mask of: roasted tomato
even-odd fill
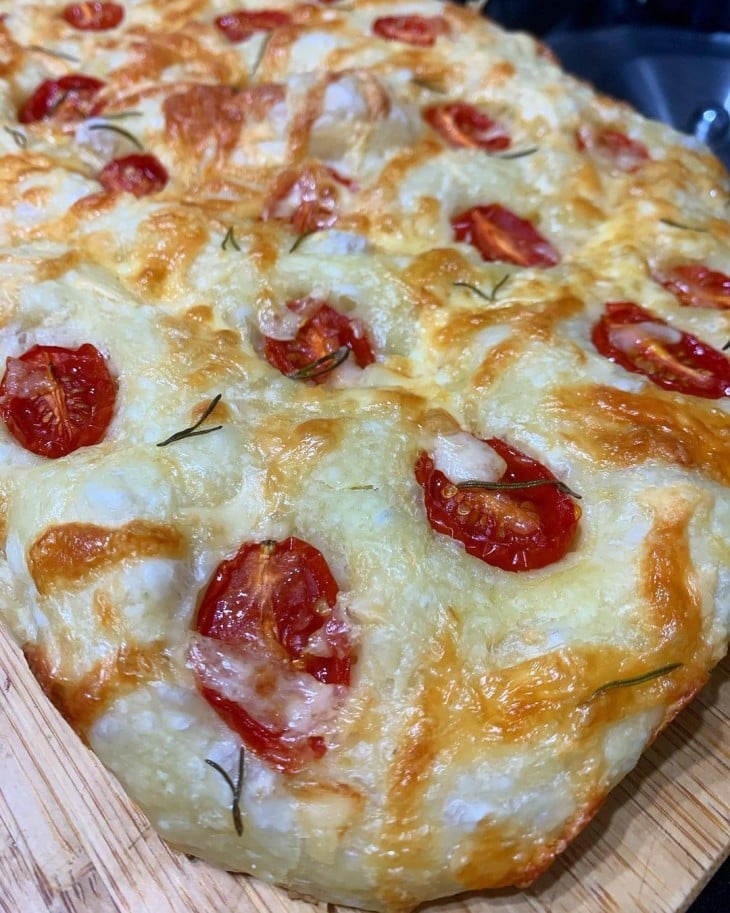
[[[41,121],[53,117],[58,120],[82,120],[94,113],[98,113],[96,96],[105,85],[103,81],[80,74],[70,74],[55,80],[47,80],[40,84],[19,110],[18,115],[19,122],[27,124]]]
[[[579,150],[593,152],[612,166],[621,171],[628,173],[634,172],[652,159],[645,145],[639,141],[632,139],[622,132],[618,130],[607,128],[595,129],[585,126],[578,131],[576,138],[576,143]]]
[[[631,302],[608,302],[602,317],[593,329],[592,340],[598,351],[605,357],[629,371],[641,374],[663,388],[702,397],[715,399],[730,395],[730,362],[725,355],[692,335],[678,330],[644,309]]]
[[[509,134],[506,129],[475,107],[462,102],[429,106],[423,112],[423,116],[427,123],[440,134],[443,139],[452,146],[479,149],[491,152],[507,149],[511,142]]]
[[[292,16],[281,10],[239,10],[218,17],[215,21],[216,27],[225,34],[229,41],[236,43],[243,42],[259,31],[271,31],[277,28],[290,24]]]
[[[234,558],[220,563],[199,605],[195,628],[207,641],[199,641],[191,650],[191,660],[202,695],[243,741],[247,747],[277,769],[292,772],[324,754],[327,747],[318,729],[333,715],[344,685],[348,687],[354,658],[348,623],[336,606],[338,587],[324,557],[314,546],[292,536],[281,542],[244,543]]]
[[[423,450],[415,464],[415,477],[423,489],[427,517],[432,528],[461,542],[467,552],[488,564],[510,572],[538,569],[556,562],[564,557],[573,541],[581,511],[570,495],[553,483],[491,491],[480,488],[457,488],[445,474],[436,468],[431,456]],[[483,442],[492,448],[506,463],[506,469],[499,483],[531,483],[537,480],[556,479],[546,467],[495,437]]]
[[[550,242],[543,237],[531,223],[498,204],[476,206],[457,215],[452,220],[455,239],[472,244],[486,261],[504,261],[527,267],[551,267],[560,262],[560,255]]]
[[[446,19],[440,16],[426,17],[414,14],[401,16],[383,17],[376,19],[373,24],[373,34],[386,39],[423,47],[432,47],[439,36],[445,36],[450,34],[450,28]]]
[[[96,0],[93,2],[85,2],[66,5],[62,11],[61,16],[68,24],[77,29],[87,31],[103,31],[112,29],[120,25],[124,17],[124,8],[119,4],[111,2],[100,2]]]
[[[660,274],[654,276],[655,280],[676,296],[680,303],[685,306],[722,310],[730,309],[730,276],[718,271],[714,271],[701,264],[685,264],[675,266]]]
[[[278,219],[286,219],[298,233],[302,233],[328,228],[336,223],[338,216],[337,207],[341,188],[355,189],[353,183],[328,166],[314,162],[309,164],[285,169],[277,178],[271,191],[267,205],[262,214],[263,220]]]
[[[113,414],[117,388],[103,356],[93,345],[86,343],[76,350],[52,346],[35,346],[19,357],[7,359],[5,373],[0,384],[0,413],[9,431],[25,449],[48,458],[62,457],[80,448],[98,443],[104,437]]]
[[[166,170],[156,157],[148,154],[134,154],[113,160],[106,165],[97,178],[106,190],[115,192],[124,191],[129,192],[138,197],[144,196],[156,193],[164,188],[168,180],[168,174]]]
[[[268,362],[286,376],[310,380],[315,383],[322,383],[350,351],[360,369],[376,361],[365,327],[361,320],[349,318],[323,303],[304,300],[289,303],[288,307],[294,311],[308,309],[320,305],[299,329],[294,339],[282,340],[265,337],[264,355]]]

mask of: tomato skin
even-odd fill
[[[457,147],[480,149],[491,152],[507,149],[511,144],[510,136],[504,128],[477,108],[467,103],[458,102],[428,106],[423,112],[423,118],[450,146]]]
[[[38,455],[53,459],[65,456],[79,448],[94,445],[102,440],[112,419],[116,398],[117,387],[100,352],[88,342],[75,350],[53,346],[34,346],[18,358],[7,358],[5,373],[0,384],[0,414],[9,431],[24,448]]]
[[[430,47],[434,45],[437,37],[450,35],[450,28],[446,19],[440,16],[428,17],[414,14],[400,16],[382,17],[375,20],[372,28],[374,34],[387,40],[397,41],[421,47]]]
[[[512,572],[538,569],[559,561],[565,556],[573,540],[581,512],[570,496],[551,484],[528,489],[494,492],[474,489],[458,491],[445,474],[436,469],[432,457],[422,450],[415,465],[415,476],[424,491],[424,502],[429,523],[434,530],[461,542],[468,553],[490,565]],[[484,440],[508,465],[500,482],[520,482],[555,478],[546,467],[497,438]]]
[[[103,0],[94,0],[94,2],[85,2],[66,5],[62,11],[61,16],[70,26],[83,31],[103,31],[115,28],[123,21],[125,13],[123,5],[112,2],[103,2]]]
[[[485,261],[503,261],[526,267],[549,268],[560,262],[560,255],[550,242],[541,235],[529,221],[522,219],[498,203],[474,207],[459,214],[452,219],[455,240],[472,244],[480,253]]]
[[[105,84],[102,80],[80,74],[69,74],[55,80],[47,80],[40,84],[19,110],[18,118],[21,123],[29,124],[55,117],[60,120],[80,120],[96,112],[96,96]]]
[[[278,10],[239,10],[218,17],[215,21],[216,27],[233,43],[239,43],[245,41],[258,31],[269,31],[291,24],[291,17],[288,13]]]
[[[306,680],[310,676],[326,686],[349,686],[354,654],[347,625],[338,619],[335,612],[338,587],[323,555],[311,545],[294,536],[279,542],[244,543],[235,556],[219,565],[200,603],[195,626],[199,634],[262,656],[273,677],[281,682],[294,670]],[[229,699],[208,685],[200,683],[201,692],[208,702],[241,737],[248,747],[278,769],[289,771],[300,769],[306,762],[322,756],[326,749],[323,738],[317,734],[289,731],[280,713],[272,713],[272,719],[256,719],[245,706]],[[309,650],[315,636],[318,646]],[[328,649],[322,650],[322,636]]]
[[[654,324],[658,333],[671,326],[647,310],[631,302],[608,302],[605,306],[605,313],[591,331],[593,344],[604,357],[633,373],[643,374],[661,388],[701,397],[715,399],[730,395],[730,362],[722,353],[690,334],[675,330],[680,336],[679,341],[668,341],[657,335],[652,336],[650,326],[645,332],[637,331],[642,338],[631,347],[617,336],[627,328],[639,324]]]
[[[654,279],[674,295],[683,306],[723,310],[730,309],[730,276],[718,271],[711,270],[703,264],[691,264],[676,265],[665,273],[655,275]]]
[[[268,362],[286,376],[310,365],[318,359],[335,352],[344,345],[350,349],[357,365],[362,368],[375,362],[375,356],[362,321],[348,318],[324,303],[316,311],[300,328],[293,340],[277,340],[266,336],[263,353]],[[310,378],[312,383],[322,383],[328,378],[327,374]],[[290,302],[289,309],[296,310],[310,302]]]
[[[168,174],[166,170],[156,157],[148,154],[133,154],[128,156],[112,160],[103,168],[98,177],[99,181],[106,190],[113,192],[125,191],[139,197],[156,193],[163,189],[168,181]]]
[[[651,157],[645,145],[639,141],[631,138],[621,131],[609,128],[602,128],[597,130],[584,126],[576,133],[576,146],[581,151],[592,151],[621,171],[628,173],[633,173],[650,161]]]
[[[268,203],[261,217],[266,221],[277,218],[285,218],[297,232],[302,233],[333,227],[338,218],[337,206],[339,197],[339,186],[353,190],[357,189],[353,183],[328,166],[314,162],[301,167],[297,166],[287,169],[278,176],[272,189]]]

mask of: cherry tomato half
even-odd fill
[[[293,771],[326,751],[324,740],[314,732],[302,732],[299,724],[286,719],[286,695],[311,687],[312,679],[329,686],[349,686],[354,655],[347,624],[334,609],[339,589],[323,555],[311,545],[293,536],[280,542],[244,543],[234,557],[219,564],[199,606],[195,627],[199,634],[238,649],[245,661],[266,672],[266,682],[257,679],[255,693],[247,706],[228,698],[212,685],[206,670],[195,670],[203,695],[250,749],[279,770]]]
[[[287,220],[297,232],[302,233],[328,228],[336,223],[338,216],[337,208],[341,186],[354,189],[353,183],[340,175],[333,169],[319,163],[311,163],[301,167],[290,168],[281,173],[275,182],[262,218],[266,220],[282,218]]]
[[[421,47],[432,47],[439,36],[445,36],[450,34],[450,28],[446,19],[440,16],[426,17],[414,14],[401,16],[383,17],[376,19],[373,24],[373,32],[378,36],[388,40],[397,41]]]
[[[673,267],[665,273],[655,275],[654,278],[677,298],[682,306],[686,306],[721,310],[730,309],[730,276],[718,271],[714,271],[701,264],[685,264]]]
[[[19,122],[28,124],[54,117],[59,120],[81,120],[97,112],[96,96],[105,85],[103,81],[80,74],[70,74],[55,80],[47,80],[40,84],[19,110],[18,115]]]
[[[576,135],[576,143],[579,150],[583,151],[587,150],[593,152],[619,170],[628,173],[632,173],[651,160],[649,153],[645,145],[639,141],[631,138],[619,130],[604,128],[596,130],[583,126]]]
[[[714,399],[730,395],[730,361],[719,351],[704,343],[694,336],[675,329],[648,311],[630,302],[610,302],[605,305],[604,315],[594,327],[592,334],[593,344],[602,355],[630,372],[642,374],[660,387],[692,395]]]
[[[444,473],[436,469],[432,458],[424,450],[419,456],[415,466],[416,479],[423,489],[427,516],[432,529],[462,543],[468,553],[493,566],[512,572],[538,569],[556,562],[564,557],[573,541],[581,511],[569,495],[554,485],[548,484],[528,488],[493,491],[478,489],[457,489]],[[484,440],[508,465],[500,482],[526,482],[555,478],[546,467],[497,438]]]
[[[89,31],[103,31],[113,29],[121,23],[124,17],[124,7],[114,2],[102,2],[95,0],[95,2],[85,2],[66,5],[62,11],[61,16],[67,23],[78,30]]]
[[[280,340],[265,337],[264,355],[268,362],[286,376],[308,369],[316,362],[344,347],[349,349],[359,367],[363,368],[375,362],[375,356],[365,327],[362,321],[341,314],[326,304],[322,304],[316,311],[300,328],[294,339]],[[315,383],[323,383],[330,372],[325,370],[319,374],[315,372],[307,378]],[[311,302],[290,302],[289,308],[296,311]]]
[[[506,149],[511,145],[511,139],[506,129],[475,107],[462,102],[429,106],[423,112],[423,116],[427,123],[440,134],[442,138],[452,146],[479,149],[492,152]]]
[[[62,457],[82,447],[94,445],[103,439],[113,414],[117,387],[101,354],[93,345],[86,343],[76,350],[52,346],[35,346],[19,357],[7,359],[5,373],[0,384],[0,414],[10,432],[25,449],[48,458]]]
[[[138,197],[144,196],[156,193],[164,188],[168,180],[168,174],[166,170],[156,157],[148,154],[133,154],[128,156],[110,161],[99,174],[98,179],[106,190],[115,192],[124,191],[129,192]]]
[[[290,24],[291,16],[286,12],[279,10],[264,10],[239,10],[218,17],[215,21],[216,28],[223,32],[230,42],[235,43],[243,42],[259,31],[271,31],[277,28]]]
[[[527,267],[551,267],[560,262],[560,255],[553,245],[540,234],[531,223],[498,204],[473,207],[452,218],[455,239],[472,244],[486,261],[504,261]]]

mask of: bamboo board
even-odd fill
[[[315,907],[255,880],[222,872],[170,851],[152,831],[147,821],[51,707],[5,632],[0,630],[0,907],[2,913],[206,913],[317,913]],[[426,913],[682,913],[730,851],[730,661],[725,659],[702,694],[653,745],[634,771],[620,784],[591,824],[549,871],[528,890],[477,894],[424,908]]]

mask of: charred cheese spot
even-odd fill
[[[240,74],[236,55],[232,53],[227,54],[209,50],[188,31],[169,32],[165,31],[153,35],[143,29],[135,29],[135,36],[128,53],[131,60],[109,74],[115,85],[122,87],[158,81],[166,69],[183,65],[188,79],[225,84],[236,82]]]
[[[551,399],[548,408],[560,421],[560,433],[574,449],[608,467],[637,466],[651,460],[661,460],[689,470],[698,471],[719,483],[730,484],[730,427],[725,413],[718,409],[667,394],[652,391],[630,392],[603,385],[563,388]]]
[[[187,269],[195,259],[208,238],[208,232],[197,215],[187,210],[177,208],[158,211],[149,216],[140,227],[140,236],[145,239],[144,248],[146,255],[135,281],[141,292],[146,295],[170,297],[181,292]]]
[[[447,302],[455,281],[473,281],[472,269],[467,260],[459,252],[446,248],[436,248],[417,255],[402,274],[402,279],[408,285],[412,299],[419,309],[427,307],[440,307]]]
[[[184,379],[186,384],[194,389],[209,390],[211,385],[227,378],[240,377],[246,370],[246,363],[252,357],[245,353],[240,334],[232,329],[214,326],[204,310],[193,308],[177,318],[165,316],[161,322],[167,332],[167,339],[171,354],[171,360],[167,367],[173,375]]]
[[[50,596],[66,588],[84,585],[96,575],[125,561],[135,561],[151,557],[182,558],[187,550],[184,536],[172,526],[140,520],[113,529],[87,523],[69,523],[49,528],[34,541],[28,551],[28,568],[40,595]]]
[[[75,680],[59,676],[49,661],[47,653],[42,646],[26,644],[22,650],[32,672],[46,694],[61,714],[80,736],[87,741],[90,728],[116,698],[149,682],[164,678],[169,669],[170,663],[163,644],[154,643],[146,645],[124,646],[100,662],[91,670]]]
[[[312,419],[293,427],[287,422],[269,423],[268,427],[258,432],[257,441],[267,455],[266,485],[271,497],[275,498],[284,493],[291,492],[294,487],[303,484],[305,478],[326,454],[335,452],[344,432],[344,421],[340,419]]]

